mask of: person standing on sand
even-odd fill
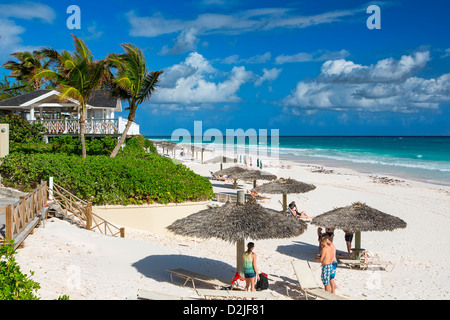
[[[245,291],[248,291],[249,287],[253,293],[255,290],[255,285],[256,281],[259,281],[259,276],[257,268],[256,259],[257,257],[255,253],[253,253],[254,246],[254,242],[249,242],[247,246],[247,251],[244,252],[243,257],[243,267],[244,277],[246,282]]]
[[[337,283],[336,285],[335,279],[336,271],[338,263],[336,256],[336,248],[334,244],[330,240],[329,236],[326,234],[322,237],[325,237],[327,240],[327,245],[331,248],[332,254],[332,272],[330,276],[330,280],[331,292],[334,293],[337,288]]]
[[[345,234],[345,239],[347,247],[347,251],[350,255],[351,251],[351,245],[353,238],[353,232],[348,230],[344,230]]]
[[[330,277],[332,273],[332,265],[333,253],[331,247],[327,244],[328,240],[327,237],[323,236],[322,235],[321,242],[322,247],[320,257],[316,258],[314,258],[314,261],[319,262],[321,262],[322,266],[321,280],[324,285],[326,291],[331,293]]]

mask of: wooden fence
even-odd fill
[[[51,199],[49,206],[61,214],[75,223],[88,230],[96,231],[105,235],[125,237],[124,228],[120,228],[114,225],[92,212],[92,204],[77,197],[62,187],[56,184],[53,184],[53,189],[48,189]]]
[[[2,242],[14,240],[14,247],[17,248],[23,241],[29,233],[33,232],[34,227],[36,226],[40,219],[40,214],[47,204],[47,187],[45,182],[44,182],[25,197],[20,197],[20,200],[13,204],[8,205],[4,210],[5,218],[5,237],[0,236]]]

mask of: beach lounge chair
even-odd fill
[[[300,289],[304,294],[307,300],[309,296],[314,296],[322,299],[329,300],[347,300],[347,299],[338,295],[328,292],[321,287],[316,282],[308,261],[302,260],[296,260],[291,262],[292,263],[297,279],[299,283]]]
[[[139,289],[138,291],[137,298],[143,300],[201,300],[201,298],[193,297],[184,297],[172,295],[167,294],[158,292],[145,290],[143,289]]]
[[[170,273],[171,280],[173,283],[173,275],[186,279],[186,280],[183,285],[184,286],[185,286],[187,282],[191,281],[194,289],[196,289],[195,286],[195,280],[214,286],[216,289],[220,289],[223,287],[229,287],[230,285],[212,277],[211,277],[201,274],[180,268],[176,269],[170,270],[169,269],[165,270]]]
[[[389,261],[368,261],[360,260],[342,259],[338,259],[340,263],[344,264],[350,268],[357,268],[362,270],[366,270],[370,267],[377,267],[386,271],[390,272],[394,269],[394,264]]]
[[[277,297],[269,291],[257,291],[253,292],[249,291],[231,290],[224,290],[202,289],[196,289],[197,294],[206,298],[204,299],[213,298],[238,299],[253,299],[251,298],[260,299],[265,299],[265,300],[269,299],[273,300]]]
[[[211,178],[211,179],[219,181],[227,181],[228,179],[228,177],[223,177],[216,175],[211,171],[210,172],[212,177]]]
[[[237,196],[236,194],[224,193],[216,193],[215,195],[218,202],[224,203],[229,202],[233,203],[237,202]]]

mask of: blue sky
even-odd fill
[[[169,135],[176,129],[183,128],[193,132],[194,121],[202,121],[204,131],[213,127],[223,132],[227,129],[279,129],[281,135],[450,135],[450,83],[449,2],[444,0],[418,1],[270,1],[204,0],[182,1],[112,1],[0,1],[0,63],[4,63],[12,52],[36,49],[45,46],[73,51],[71,32],[85,40],[96,59],[104,59],[109,52],[122,52],[121,43],[134,43],[144,51],[149,70],[164,70],[160,86],[150,101],[138,107],[136,121],[145,135]],[[70,30],[67,26],[69,5],[78,5],[81,11],[81,29]],[[365,11],[371,4],[380,7],[381,29],[369,29],[365,23],[372,14]],[[1,73],[9,73],[1,67]]]

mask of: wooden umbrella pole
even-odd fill
[[[282,214],[285,215],[287,210],[287,194],[283,194],[283,210]]]
[[[243,271],[243,255],[245,251],[245,239],[241,239],[236,242],[236,259],[237,272],[239,275],[244,276]],[[245,195],[243,190],[238,190],[237,193],[237,202],[240,203],[244,204],[245,200]]]
[[[356,231],[355,234],[355,259],[358,260],[360,259],[360,257],[361,251],[360,253],[361,247],[361,233],[360,231]]]

